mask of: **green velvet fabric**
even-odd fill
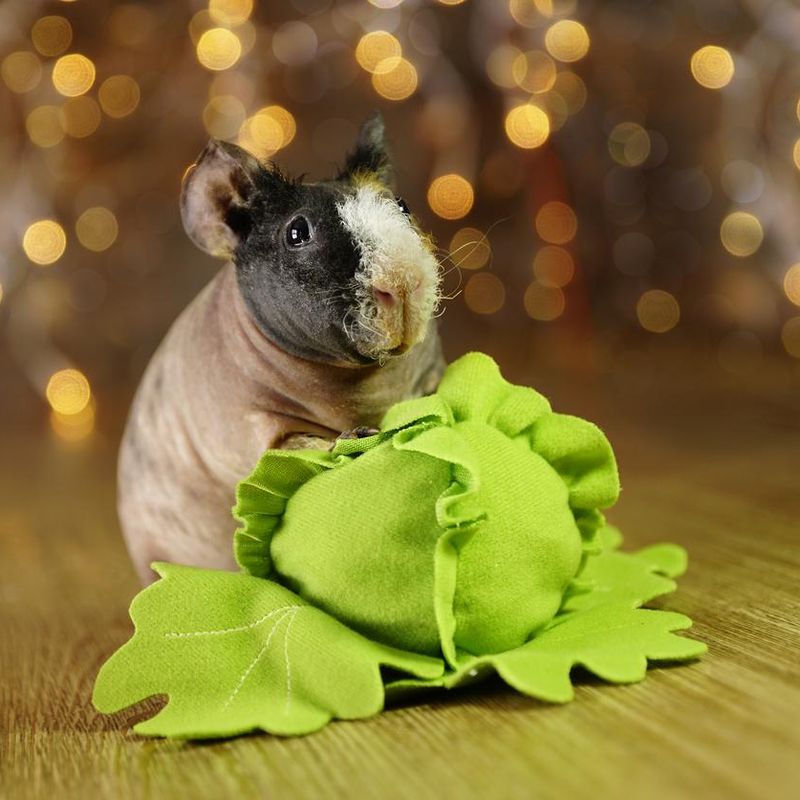
[[[642,679],[649,660],[683,660],[699,656],[705,645],[674,634],[692,623],[681,615],[638,607],[676,587],[672,579],[686,568],[685,552],[664,544],[631,555],[618,552],[619,533],[607,526],[601,511],[616,500],[620,486],[612,449],[600,429],[586,421],[553,412],[547,400],[533,390],[507,383],[489,357],[471,353],[449,367],[435,395],[394,405],[374,437],[339,440],[331,451],[268,451],[237,491],[235,553],[244,575],[158,564],[162,580],[142,593],[131,606],[136,635],[103,666],[95,688],[95,705],[109,712],[159,692],[170,695],[168,707],[136,729],[143,733],[182,737],[228,735],[258,728],[283,735],[310,732],[333,718],[364,717],[381,709],[385,698],[433,687],[452,688],[495,672],[518,690],[547,701],[564,702],[572,697],[570,671],[576,663],[606,680],[623,683]]]

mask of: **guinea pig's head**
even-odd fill
[[[285,178],[277,168],[265,166],[237,145],[212,140],[184,181],[181,203],[182,217],[188,235],[203,251],[234,261],[239,287],[251,316],[267,337],[286,351],[303,358],[348,364],[370,364],[404,352],[423,340],[439,299],[439,268],[430,237],[423,233],[403,200],[395,195],[381,116],[375,115],[363,124],[354,148],[337,178],[312,184]]]

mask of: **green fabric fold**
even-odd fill
[[[154,694],[169,694],[170,702],[156,717],[136,727],[140,733],[179,737],[224,736],[257,729],[285,735],[311,732],[335,718],[350,719],[378,713],[385,698],[436,687],[455,688],[495,672],[517,690],[546,701],[564,702],[572,698],[571,672],[577,665],[614,684],[641,680],[650,661],[695,659],[705,646],[675,633],[690,626],[685,616],[640,608],[645,603],[676,588],[675,579],[686,567],[686,553],[673,545],[657,545],[629,555],[618,550],[621,538],[601,514],[619,495],[619,478],[612,448],[599,428],[583,420],[553,412],[548,401],[534,390],[507,383],[490,357],[473,352],[449,366],[435,395],[401,402],[386,412],[379,434],[337,441],[330,451],[268,451],[236,491],[234,550],[242,575],[157,564],[162,580],[138,595],[131,607],[136,633],[101,669],[93,699],[100,710],[112,711]]]

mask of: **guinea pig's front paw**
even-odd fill
[[[357,439],[364,438],[378,434],[380,431],[378,428],[366,426],[359,426],[349,431],[343,432],[336,439]]]

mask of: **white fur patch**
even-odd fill
[[[370,185],[360,187],[337,206],[342,222],[360,251],[360,267],[357,273],[358,322],[362,335],[356,343],[367,355],[378,357],[397,348],[407,349],[423,339],[439,298],[439,265],[407,215],[402,211],[393,197]],[[389,305],[376,302],[374,291],[386,292],[397,298],[397,303]]]

